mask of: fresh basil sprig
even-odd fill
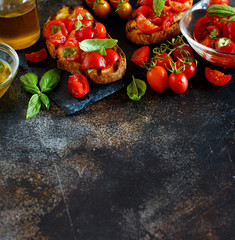
[[[38,85],[38,78],[36,74],[32,73],[25,73],[27,74],[21,76],[20,79],[22,85],[25,90],[33,94],[29,101],[27,111],[26,118],[27,120],[33,117],[40,111],[42,103],[44,104],[48,111],[50,106],[50,102],[48,96],[43,92],[47,92],[53,90],[58,84],[61,78],[61,72],[59,69],[55,68],[48,71],[44,74],[39,82],[39,88]]]
[[[159,18],[160,16],[162,11],[165,4],[166,0],[153,0],[153,7],[154,11]]]
[[[215,4],[213,5],[211,5],[207,10],[207,14],[210,15],[216,15],[220,17],[226,17],[230,16],[235,15],[235,9],[232,7],[227,5]]]
[[[114,47],[117,44],[118,40],[114,39],[86,39],[80,42],[79,41],[79,45],[82,50],[86,52],[99,52],[100,54],[105,55],[106,53],[105,49]]]
[[[135,78],[136,77],[132,76],[132,81],[127,87],[127,94],[131,100],[138,101],[139,101],[144,94],[145,94],[147,87],[146,83],[143,80]]]

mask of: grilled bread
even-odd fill
[[[193,0],[186,0],[184,4],[177,0],[167,0],[164,7],[160,17],[155,14],[153,8],[153,3],[151,1],[143,1],[139,0],[136,5],[136,6],[131,15],[126,25],[126,35],[127,39],[137,44],[145,44],[143,45],[157,44],[170,39],[179,35],[180,33],[179,22],[183,15],[193,4]],[[143,14],[143,18],[144,18],[151,23],[153,27],[157,26],[159,27],[156,31],[150,32],[152,31],[142,31],[138,26],[137,19],[140,14]],[[181,6],[183,11],[179,11]],[[175,7],[173,9],[171,5]],[[142,10],[139,8],[142,7]]]
[[[111,48],[119,55],[118,60],[106,66],[101,68],[97,67],[98,68],[92,67],[92,69],[84,69],[82,65],[82,59],[86,53],[80,49],[79,44],[74,48],[72,44],[81,42],[81,40],[77,38],[77,32],[86,27],[90,27],[89,30],[93,29],[94,36],[89,38],[100,38],[98,32],[96,23],[97,23],[91,14],[85,9],[81,6],[73,7],[64,6],[56,15],[50,16],[44,26],[43,31],[43,35],[45,39],[47,48],[52,58],[57,61],[57,67],[60,69],[65,70],[73,74],[81,74],[85,76],[97,84],[104,84],[112,82],[119,80],[124,76],[126,69],[126,57],[124,53],[120,47],[116,44]],[[65,48],[68,40],[69,40],[71,49],[71,55],[65,55]],[[108,33],[104,36],[102,32],[102,39],[106,38],[111,39]],[[55,22],[54,20],[58,20],[59,22],[63,22],[63,24]],[[51,33],[53,30],[53,26],[55,33]],[[100,25],[105,28],[103,24]],[[79,27],[76,26],[77,23]],[[79,23],[76,22],[79,20]]]

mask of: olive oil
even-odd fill
[[[35,0],[25,1],[20,0],[14,1],[14,5],[11,1],[3,0],[3,4],[0,0],[0,41],[8,44],[17,50],[26,48],[32,45],[39,39],[40,35],[40,28],[37,7]]]
[[[10,67],[8,63],[0,59],[0,85],[4,82],[10,77],[11,73]]]

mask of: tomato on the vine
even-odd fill
[[[25,55],[28,61],[29,60],[31,62],[37,63],[42,61],[46,59],[48,56],[48,54],[45,48],[42,49],[36,52],[28,53],[30,54],[25,54]]]
[[[226,84],[231,80],[232,76],[233,75],[226,75],[222,72],[217,70],[213,70],[207,67],[205,69],[205,75],[207,80],[214,85],[218,86],[222,86]]]
[[[163,67],[159,66],[156,66],[150,70],[147,71],[147,76],[146,74],[147,80],[151,88],[155,91],[160,93],[166,91],[168,88],[169,83],[168,79],[168,75],[166,71]]]
[[[182,72],[178,73],[171,73],[169,77],[169,86],[171,90],[177,94],[181,94],[185,92],[187,90],[188,86],[188,79],[186,75]]]
[[[136,22],[136,24],[139,29],[140,30],[145,33],[151,33],[156,32],[159,28],[159,26],[158,26],[153,23],[142,14],[141,14],[137,17]]]
[[[89,91],[89,84],[86,77],[82,75],[75,74],[70,76],[69,75],[68,84],[68,89],[71,95],[76,98],[80,98],[87,94]]]
[[[149,62],[150,56],[150,51],[149,46],[145,46],[141,47],[136,50],[135,51],[132,55],[131,60],[134,63],[139,66],[144,67],[144,64]]]
[[[194,53],[192,48],[188,45],[189,46],[184,46],[180,48],[180,46],[183,44],[181,43],[174,46],[175,47],[173,48],[177,50],[174,50],[173,52],[173,56],[175,60],[180,59],[181,59],[189,57],[191,59],[195,58],[194,57]],[[186,53],[184,52],[185,50],[186,52]],[[177,49],[175,48],[179,48]]]
[[[177,60],[176,63],[176,67],[177,69],[182,68],[182,69],[184,73],[187,77],[189,79],[193,77],[196,71],[196,66],[194,62],[193,61],[191,62],[185,62],[185,63],[180,60]]]
[[[171,61],[173,61],[172,57],[170,55],[167,57],[168,54],[165,52],[161,54],[156,54],[155,56],[155,60],[154,60],[156,64],[157,65],[162,67],[166,69],[166,70],[171,69]],[[158,58],[166,58],[163,60]]]
[[[128,2],[124,2],[126,3],[122,3],[120,7],[117,11],[118,14],[122,19],[127,20],[131,14],[132,12],[132,7],[130,3]]]
[[[93,8],[93,10],[96,16],[100,18],[104,18],[103,19],[108,17],[109,16],[111,12],[111,8],[109,3],[105,0],[100,0],[99,4]]]

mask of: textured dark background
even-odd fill
[[[26,72],[21,67],[17,77],[7,92],[0,100],[0,240],[26,239],[73,240],[77,239],[92,240],[133,240],[137,239],[144,240],[154,239],[159,240],[231,240],[235,238],[234,225],[234,196],[234,182],[235,178],[234,161],[235,152],[234,145],[234,81],[235,73],[233,68],[222,70],[233,75],[233,79],[225,87],[214,87],[204,77],[204,66],[220,69],[205,62],[197,55],[199,66],[195,77],[190,81],[189,88],[185,94],[177,95],[169,91],[159,95],[148,88],[145,96],[138,102],[133,102],[127,97],[125,88],[68,117],[52,100],[50,112],[43,109],[35,118],[25,121],[26,110],[30,95],[21,88],[19,77]],[[75,5],[76,1],[38,0],[41,23],[42,25],[46,18],[64,5]],[[106,26],[111,30],[113,23]],[[114,14],[115,21],[121,21]]]

